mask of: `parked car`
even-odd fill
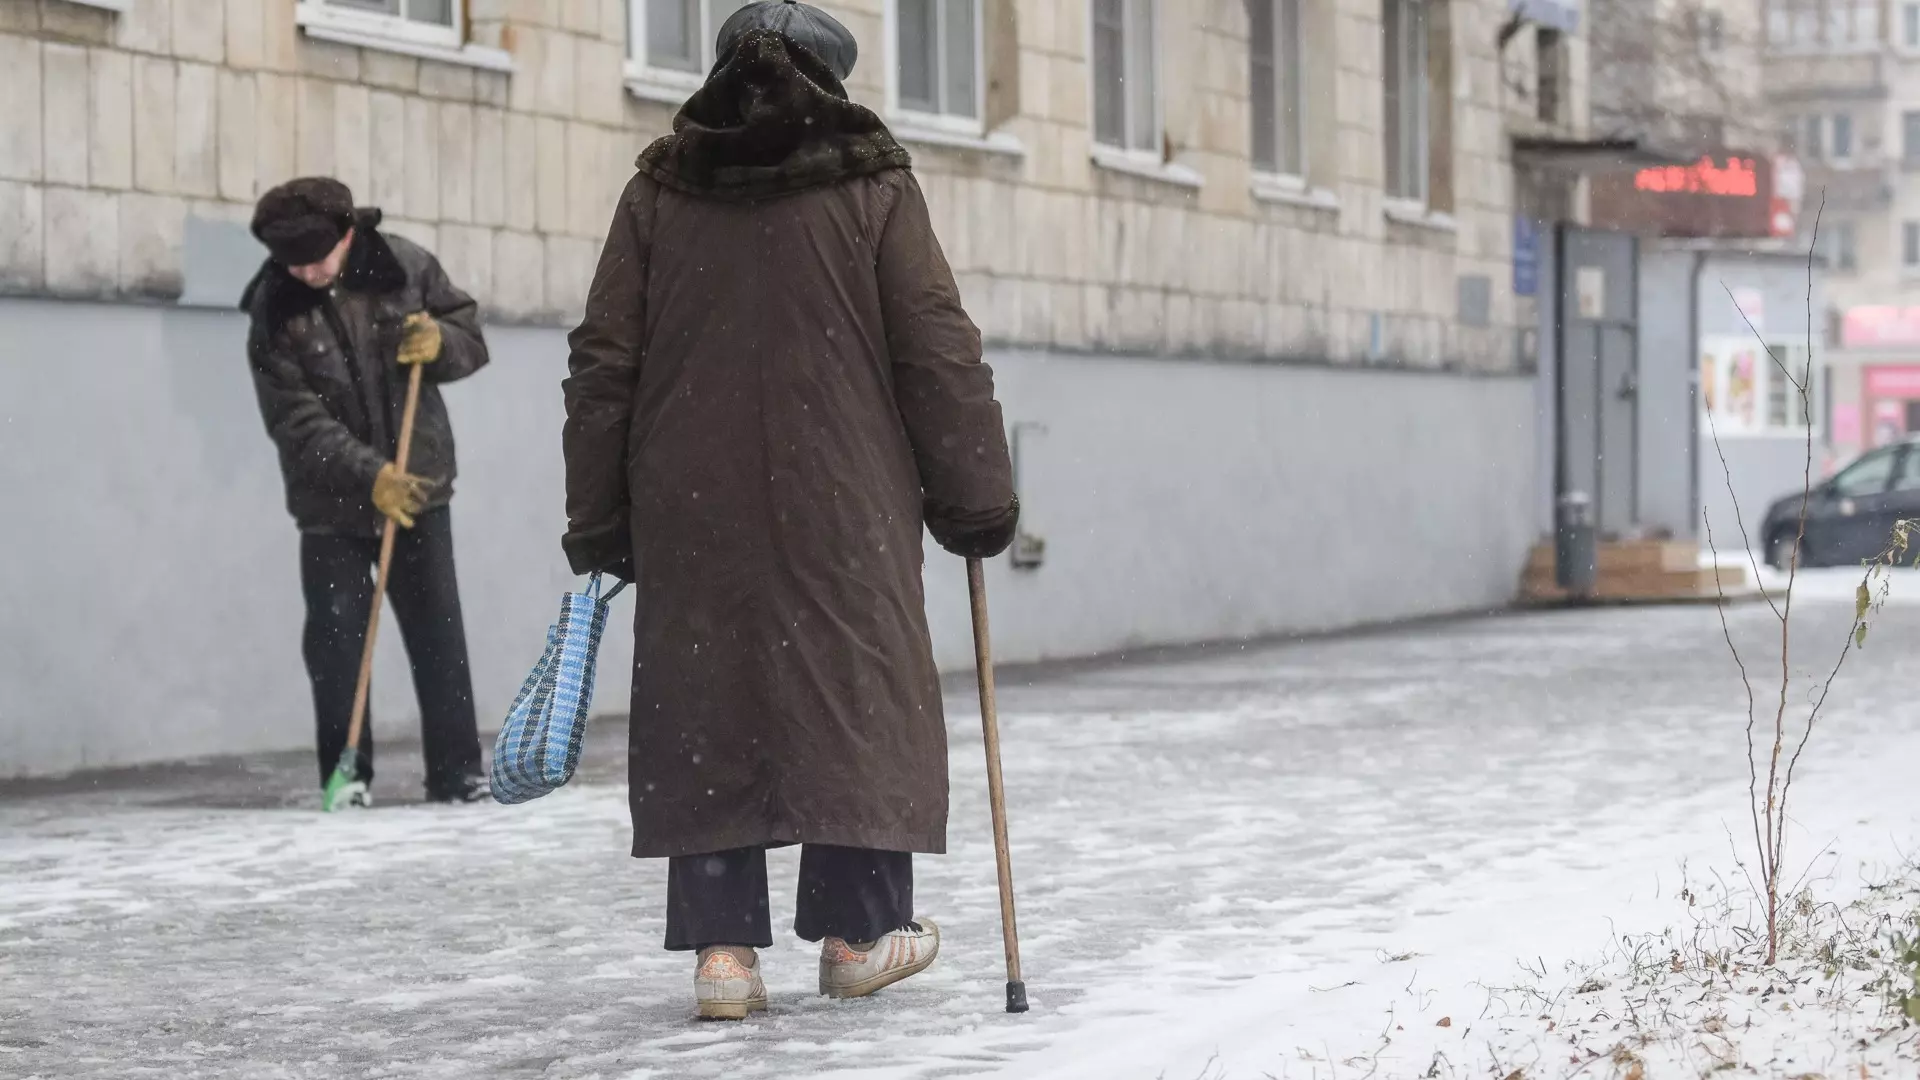
[[[1896,521],[1920,518],[1920,437],[1867,451],[1829,479],[1815,486],[1806,502],[1806,525],[1798,563],[1803,567],[1857,565],[1885,551]],[[1792,558],[1803,498],[1799,491],[1779,499],[1768,510],[1763,531],[1767,561],[1777,569],[1786,569]]]

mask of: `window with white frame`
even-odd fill
[[[1837,162],[1847,162],[1853,156],[1853,126],[1851,114],[1837,113],[1831,117],[1830,157]]]
[[[420,45],[457,49],[465,43],[465,29],[462,17],[462,5],[455,0],[301,0],[299,11],[301,24],[375,37],[383,37]]]
[[[1708,55],[1718,53],[1723,49],[1725,41],[1724,13],[1716,11],[1704,11],[1696,9],[1689,14],[1695,46],[1700,53]]]
[[[1829,44],[1841,44],[1850,40],[1850,9],[1845,3],[1829,2],[1825,10],[1825,41]]]
[[[1905,3],[1902,8],[1902,25],[1901,42],[1904,47],[1910,49],[1920,49],[1920,3]]]
[[[1821,0],[1768,0],[1767,25],[1767,37],[1770,44],[1778,48],[1789,49],[1806,48],[1817,44],[1821,36]]]
[[[629,31],[630,67],[644,81],[672,84],[690,88],[699,84],[716,61],[715,48],[717,33],[727,18],[748,0],[629,0]]]
[[[1818,413],[1813,404],[1816,388],[1814,383],[1812,358],[1802,344],[1770,344],[1767,351],[1765,376],[1766,402],[1765,428],[1769,430],[1805,430]]]
[[[1303,81],[1302,0],[1248,0],[1251,34],[1252,146],[1254,167],[1260,172],[1304,179],[1306,174],[1305,99]]]
[[[1849,272],[1857,269],[1857,234],[1854,222],[1843,220],[1828,223],[1820,228],[1817,241],[1819,251],[1830,269],[1839,272]]]
[[[1424,0],[1383,0],[1383,41],[1387,196],[1393,198],[1424,203],[1428,195],[1429,148],[1428,9]]]
[[[1157,86],[1155,28],[1156,19],[1155,0],[1092,0],[1094,128],[1096,142],[1113,148],[1157,155],[1161,152],[1159,104]]]
[[[1905,269],[1911,270],[1920,269],[1920,222],[1907,221],[1902,224],[1902,264]]]
[[[1853,0],[1850,6],[1851,14],[1851,32],[1848,42],[1853,45],[1866,46],[1876,44],[1880,39],[1880,0]],[[1841,0],[1828,0],[1832,3],[1837,3]]]
[[[982,37],[981,0],[890,0],[893,23],[895,108],[943,126],[978,131],[983,110]]]
[[[1722,436],[1806,430],[1820,414],[1819,363],[1802,342],[1770,341],[1762,345],[1750,335],[1703,337],[1699,375],[1699,406],[1710,415],[1714,432]]]
[[[1821,160],[1825,155],[1825,117],[1816,113],[1807,115],[1804,119],[1804,127],[1803,136],[1799,143],[1800,154],[1810,160]]]
[[[1820,39],[1820,25],[1819,12],[1814,0],[1799,0],[1791,14],[1791,43],[1796,46],[1807,47],[1817,45]]]

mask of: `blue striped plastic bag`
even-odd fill
[[[527,678],[496,738],[491,769],[492,798],[505,805],[534,800],[569,782],[577,766],[593,695],[597,654],[612,600],[626,586],[623,581],[602,596],[600,574],[594,574],[585,590],[565,595],[558,621],[549,629],[544,653]]]

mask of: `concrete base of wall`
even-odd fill
[[[1535,403],[1530,380],[1009,352],[994,357],[1009,423],[1046,425],[1021,439],[1027,529],[1047,540],[1046,564],[1032,571],[995,563],[990,580],[997,655],[1010,663],[1253,635],[1314,631],[1503,605],[1514,596],[1533,530]],[[233,312],[0,300],[0,488],[10,500],[0,528],[0,777],[299,746],[310,740],[310,705],[301,664],[297,542],[245,368],[245,319]],[[483,729],[495,724],[536,656],[561,594],[573,584],[557,545],[564,523],[559,436],[566,343],[558,330],[492,329],[495,364],[475,380],[448,388],[464,474],[454,508],[458,553]],[[926,578],[939,662],[950,669],[971,664],[964,572],[957,560],[931,553]],[[416,716],[398,634],[384,633],[373,706],[379,730],[406,730]],[[619,710],[631,643],[616,629],[602,656],[601,706]]]

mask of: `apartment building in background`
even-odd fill
[[[1587,135],[1587,50],[1575,8],[1544,0],[846,0],[823,2],[861,41],[850,96],[883,114],[909,149],[970,311],[985,333],[1017,453],[1027,535],[993,571],[997,641],[1009,661],[1346,625],[1506,603],[1537,530],[1537,317],[1515,246],[1517,206],[1577,218],[1582,182],[1515,149],[1577,146]],[[425,243],[481,302],[496,363],[447,393],[463,455],[456,515],[482,711],[509,701],[566,578],[558,446],[565,329],[577,318],[616,193],[709,67],[727,0],[5,0],[0,18],[0,480],[37,514],[6,516],[2,681],[17,690],[0,715],[0,775],[299,744],[306,738],[292,573],[294,538],[247,379],[237,295],[263,255],[244,230],[254,198],[298,174],[338,175],[398,233]],[[967,663],[965,588],[957,566],[932,558],[928,595],[943,663]],[[115,662],[106,672],[57,643],[103,636]],[[376,689],[376,716],[399,725],[411,703]],[[611,634],[606,669],[619,670],[626,642]],[[112,586],[74,592],[107,567]]]
[[[1828,278],[1823,335],[1830,347],[1824,416],[1832,462],[1842,464],[1862,450],[1920,433],[1920,4],[1897,0],[1852,3],[1770,0],[1767,15],[1767,83],[1782,142],[1806,161],[1807,203],[1800,242],[1822,254]],[[1817,239],[1811,233],[1811,208],[1824,202]]]

